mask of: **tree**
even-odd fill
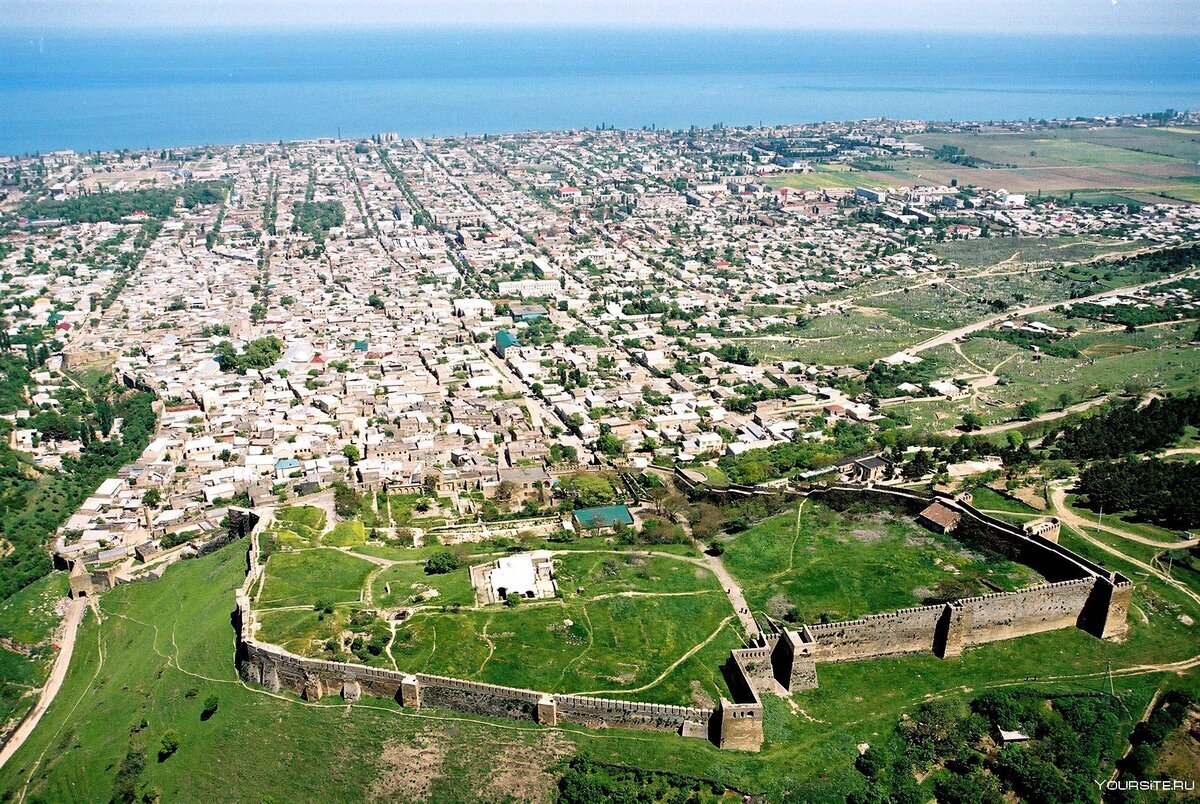
[[[343,448],[342,452],[352,465],[357,463],[360,459],[360,454],[357,446],[353,444],[346,444]]]
[[[168,730],[162,736],[158,753],[158,762],[163,762],[175,753],[178,749],[180,744],[176,733],[172,730]]]
[[[702,503],[693,507],[689,512],[688,517],[694,536],[698,539],[708,539],[720,533],[725,521],[724,515],[719,507],[708,503]]]
[[[974,412],[968,412],[962,416],[962,428],[968,432],[980,429],[982,425],[982,419],[980,415]]]
[[[143,495],[142,501],[144,505],[153,508],[158,506],[161,501],[161,495],[159,489],[156,487],[150,487]]]
[[[499,483],[495,492],[495,499],[506,502],[513,499],[518,489],[518,485],[514,482],[510,480],[504,480]]]
[[[624,451],[624,446],[622,441],[615,435],[609,433],[600,436],[596,442],[596,449],[603,454],[612,457],[620,456]]]
[[[110,434],[114,421],[114,410],[112,404],[106,399],[100,399],[95,404],[95,415],[97,423],[102,434],[106,437]]]
[[[202,721],[207,721],[215,714],[219,706],[219,701],[216,695],[209,695],[204,702],[202,711],[200,716]]]
[[[937,464],[930,454],[927,450],[920,450],[914,455],[913,459],[903,466],[903,473],[906,478],[920,478],[932,472],[936,469]]]
[[[519,594],[511,591],[506,597],[504,603],[508,608],[515,608],[520,604],[521,598]]]
[[[361,503],[362,495],[343,481],[337,481],[332,484],[334,495],[334,508],[337,515],[344,518],[352,516],[357,512]]]
[[[428,558],[424,568],[425,574],[445,574],[454,571],[462,566],[462,561],[456,554],[448,550],[439,550],[433,554]]]
[[[1022,403],[1018,408],[1017,413],[1018,418],[1023,419],[1033,419],[1042,413],[1042,406],[1037,400],[1030,400]]]

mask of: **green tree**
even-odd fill
[[[1018,418],[1025,419],[1033,419],[1042,413],[1042,406],[1037,400],[1030,400],[1022,403],[1018,408],[1017,413]]]
[[[158,753],[158,762],[163,762],[175,753],[178,749],[180,745],[179,740],[176,734],[173,730],[168,730],[162,736]]]
[[[427,559],[424,569],[426,574],[446,574],[462,567],[462,560],[454,553],[448,550],[443,549],[436,552]]]

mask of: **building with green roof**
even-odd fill
[[[508,348],[519,347],[519,342],[513,334],[506,330],[501,330],[495,334],[495,352],[503,359]]]

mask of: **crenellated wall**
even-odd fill
[[[932,651],[934,636],[944,605],[936,605],[904,609],[887,613],[867,616],[855,620],[823,624],[810,625],[809,629],[816,642],[815,657],[828,661],[842,661]]]
[[[1056,529],[1044,528],[1030,532],[986,514],[959,500],[879,487],[835,487],[811,492],[836,508],[880,501],[913,512],[936,499],[963,514],[954,536],[968,545],[980,546],[1031,566],[1051,581],[1019,590],[965,598],[938,605],[916,607],[840,622],[802,626],[772,638],[775,679],[788,690],[816,687],[815,661],[844,661],[929,652],[948,659],[959,655],[967,647],[1074,626],[1105,640],[1125,635],[1132,582],[1056,543]],[[753,674],[747,674],[747,684],[755,681]]]

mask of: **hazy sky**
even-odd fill
[[[51,29],[80,28],[245,27],[268,28],[315,27],[367,27],[428,25],[575,25],[927,30],[970,32],[1200,34],[1200,0],[334,0],[6,0],[0,0],[0,30],[16,27]]]

